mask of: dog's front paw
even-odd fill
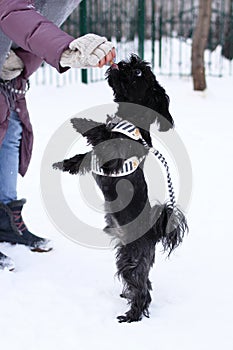
[[[83,118],[72,118],[71,120],[71,124],[72,124],[75,130],[83,135],[84,135],[88,133],[93,132],[93,128],[94,129],[105,124],[101,123],[89,119]]]

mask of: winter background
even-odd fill
[[[232,328],[233,324],[232,233],[231,221],[232,217],[233,170],[232,159],[232,77],[218,78],[207,78],[208,90],[202,93],[192,91],[192,82],[190,77],[185,78],[158,76],[158,80],[166,89],[171,101],[170,110],[176,122],[176,130],[185,144],[192,164],[193,178],[192,200],[187,214],[190,231],[183,243],[168,260],[157,248],[156,262],[151,272],[153,287],[150,319],[144,318],[141,322],[129,324],[119,324],[116,319],[117,315],[124,313],[127,309],[126,301],[120,298],[121,284],[114,276],[116,271],[114,251],[92,249],[76,244],[61,234],[48,218],[41,196],[40,183],[40,173],[41,161],[47,144],[53,134],[62,123],[84,109],[112,102],[112,92],[105,81],[86,85],[79,83],[68,84],[59,87],[51,85],[45,86],[36,84],[36,76],[31,80],[32,87],[28,94],[28,104],[35,135],[34,151],[32,161],[28,172],[24,179],[19,179],[19,198],[26,197],[28,201],[24,209],[24,219],[33,232],[50,238],[54,245],[54,251],[46,254],[33,253],[25,247],[1,244],[0,250],[15,260],[16,268],[14,272],[0,271],[0,348],[8,350],[65,350],[113,349],[188,350],[231,350],[233,346]],[[70,176],[66,176],[68,187]]]

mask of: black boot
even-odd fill
[[[32,251],[41,252],[49,252],[52,248],[49,240],[36,236],[29,231],[26,226],[24,222],[21,214],[23,206],[27,200],[23,199],[21,200],[16,200],[11,202],[6,205],[0,202],[0,242],[7,242],[13,244],[21,244],[29,247]]]
[[[6,269],[10,271],[14,270],[15,267],[14,264],[13,260],[8,257],[2,253],[0,251],[0,270],[2,270]]]

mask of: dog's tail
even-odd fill
[[[79,154],[69,159],[66,159],[60,162],[54,163],[53,166],[54,169],[58,169],[71,174],[77,174],[82,175],[86,173],[91,171],[91,165],[92,153],[91,151],[84,154]]]
[[[187,222],[185,216],[180,209],[177,208],[168,203],[161,205],[158,204],[152,207],[152,214],[151,216],[156,242],[161,242],[163,246],[164,252],[168,252],[168,257],[175,248],[179,246],[179,245],[183,240],[184,235],[187,230],[188,233],[188,227]]]

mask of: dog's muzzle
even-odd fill
[[[119,70],[119,68],[117,64],[113,62],[111,65],[111,69],[114,69]]]

